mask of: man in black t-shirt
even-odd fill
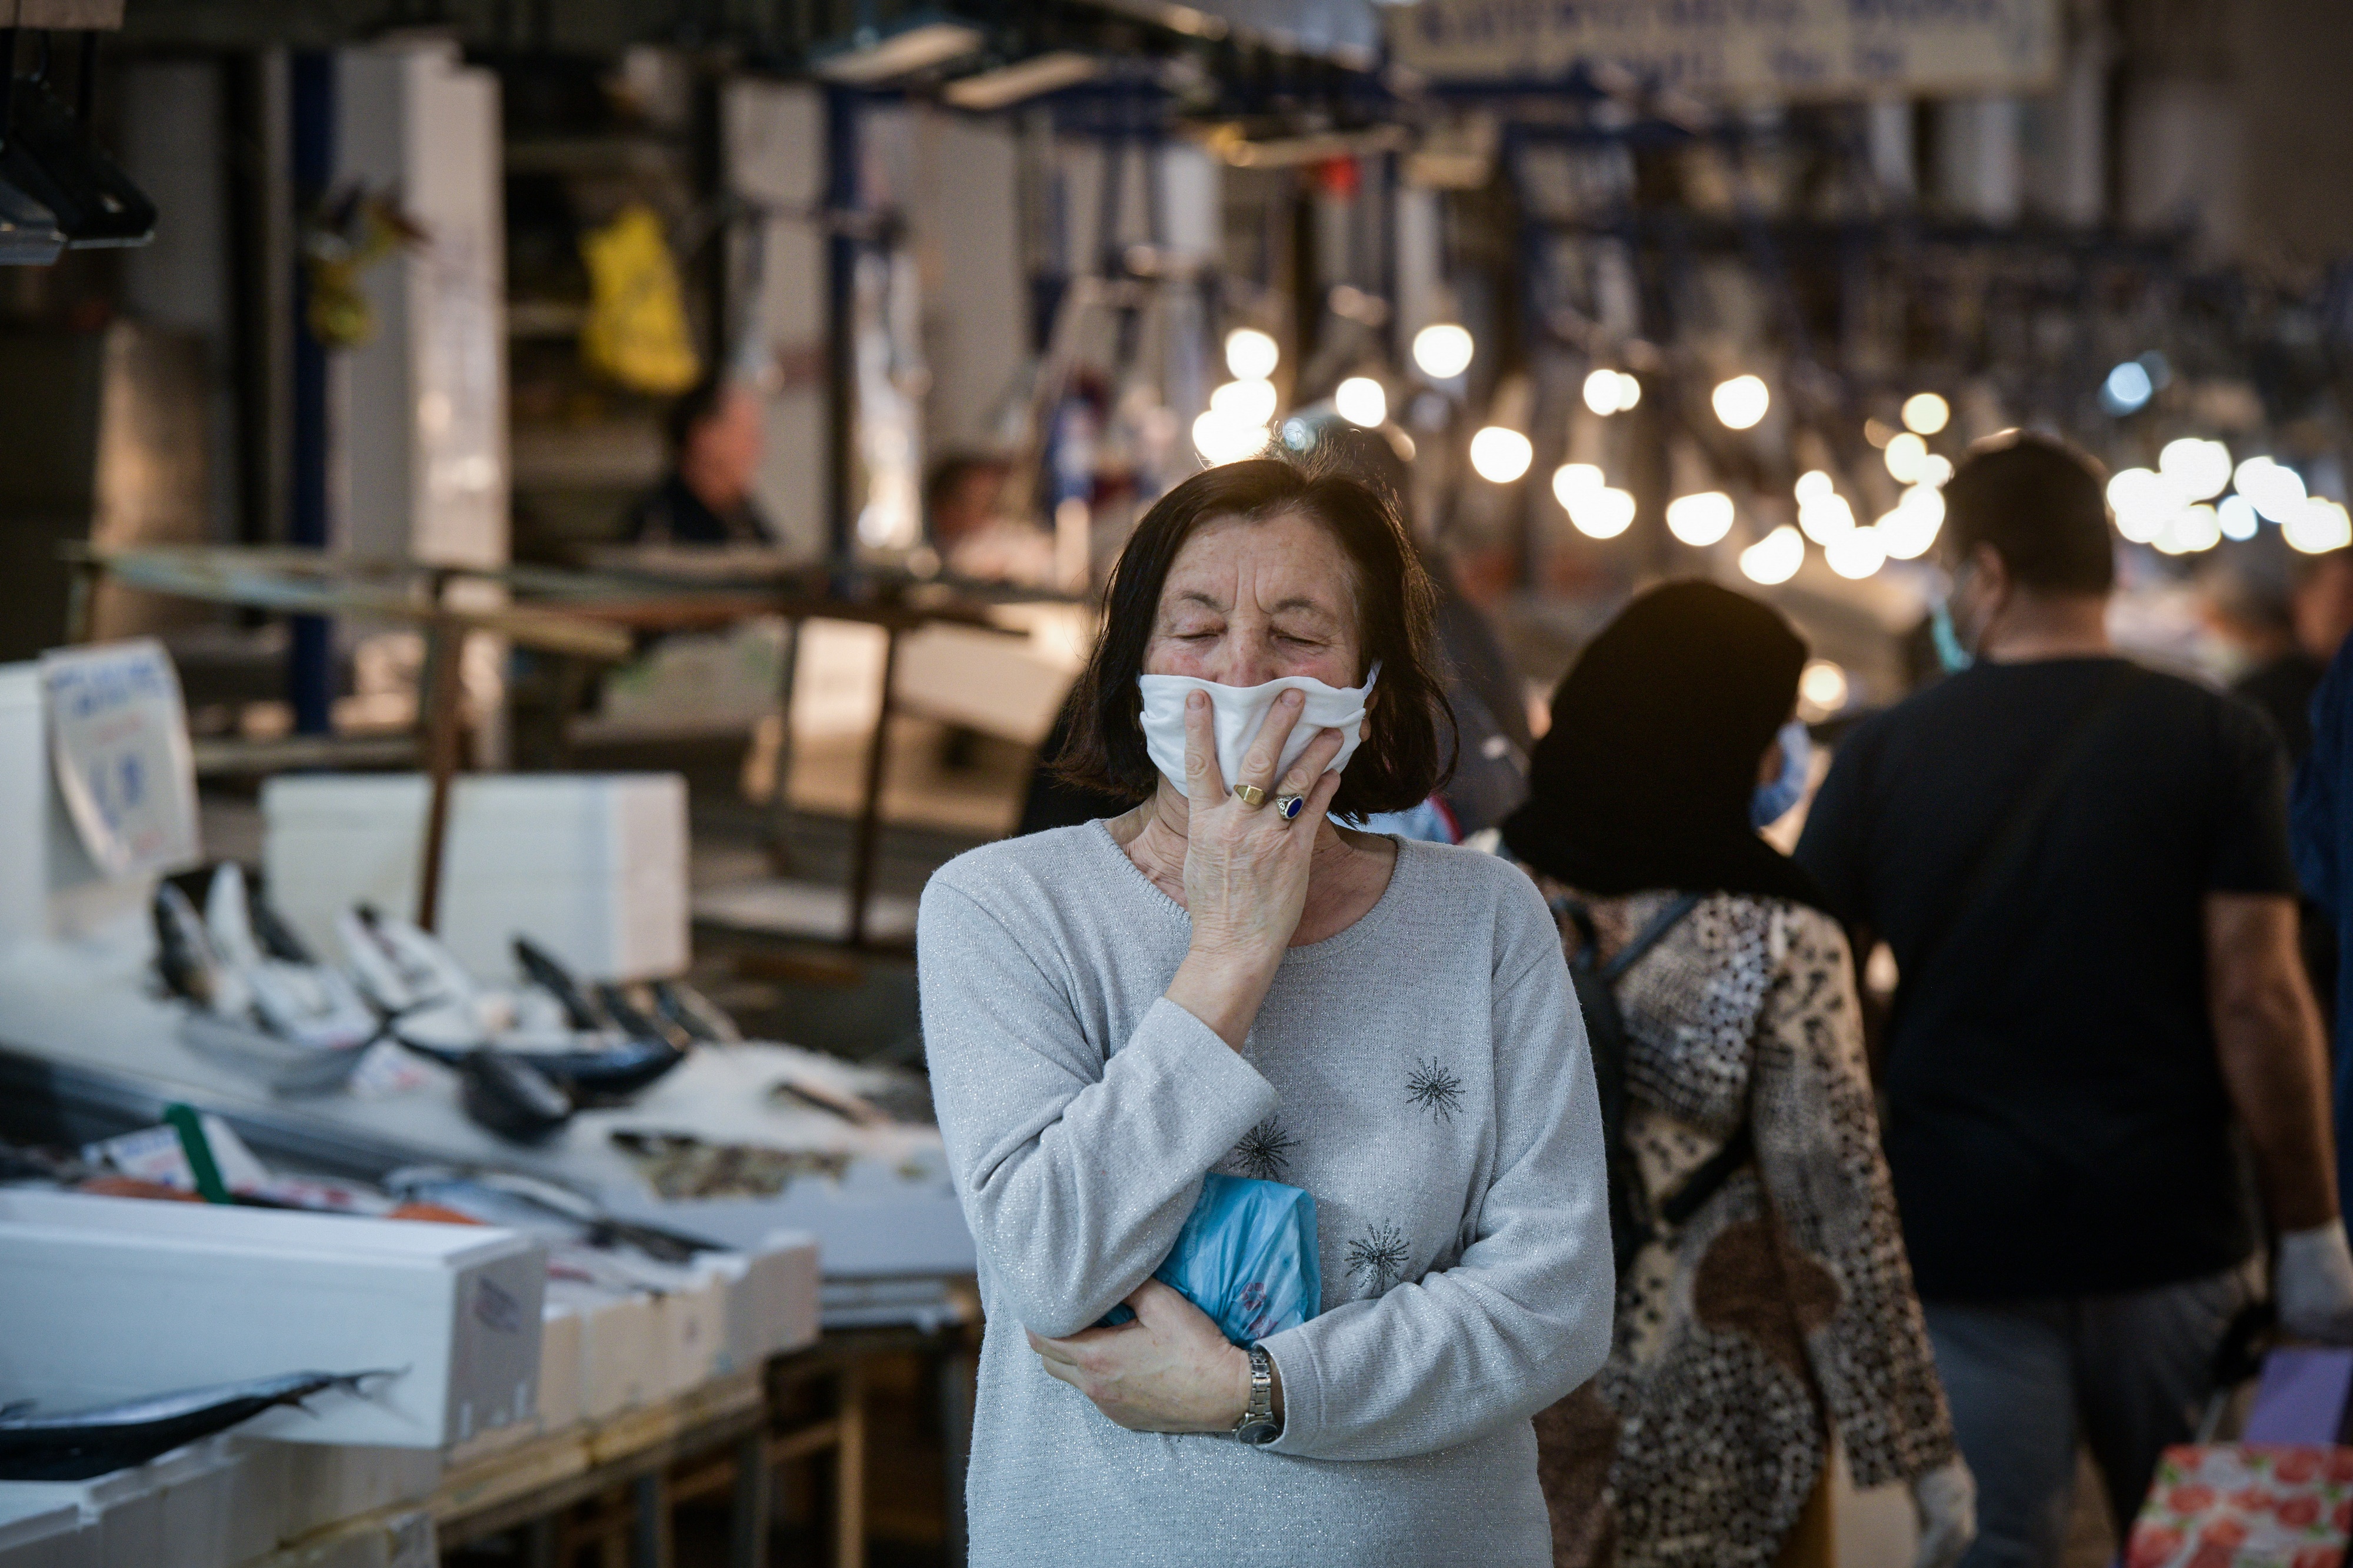
[[[2276,1296],[2288,1330],[2310,1337],[2353,1337],[2353,1261],[2337,1213],[2322,1038],[2295,946],[2295,885],[2285,831],[2285,763],[2271,727],[2238,700],[2116,658],[2104,628],[2115,563],[2098,474],[2058,442],[2010,434],[1981,447],[1948,485],[1943,550],[1955,584],[1938,632],[1954,675],[1861,727],[1841,746],[1796,855],[1861,937],[1888,942],[1901,978],[1884,1053],[1885,1141],[1910,1254],[1963,1451],[1980,1486],[1979,1535],[1966,1565],[2059,1563],[2080,1431],[2098,1459],[2121,1539],[2165,1445],[2186,1440],[2219,1339],[2255,1289],[2251,1265],[2266,1218],[2278,1234]]]

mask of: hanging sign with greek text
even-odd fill
[[[171,658],[162,645],[149,638],[46,652],[41,661],[53,763],[59,791],[81,843],[94,864],[111,879],[176,869],[195,861],[199,854],[193,764],[182,693]]]
[[[1392,60],[1440,82],[1563,82],[1578,68],[1622,72],[1645,85],[1715,100],[1788,100],[2029,92],[2048,87],[2056,76],[2060,38],[2055,0],[1417,0],[1386,8]]]

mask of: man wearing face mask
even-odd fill
[[[2091,1445],[2121,1539],[2165,1445],[2187,1441],[2217,1342],[2262,1283],[2253,1261],[2267,1227],[2282,1326],[2297,1337],[2353,1341],[2353,1261],[2337,1212],[2322,1036],[2296,949],[2295,883],[2285,835],[2285,761],[2270,726],[2240,700],[2117,658],[2105,630],[2115,563],[2100,476],[2089,460],[2054,440],[2011,432],[1979,445],[1948,485],[1942,547],[1954,586],[1936,620],[1948,678],[1855,730],[1814,804],[1796,857],[1862,939],[1888,942],[1901,974],[1883,1070],[1885,1144],[1916,1279],[1962,1451],[1978,1483],[1978,1539],[1966,1565],[2058,1563],[2063,1547],[2079,1432]]]

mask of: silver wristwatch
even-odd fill
[[[1250,1388],[1246,1408],[1231,1435],[1240,1442],[1253,1446],[1264,1446],[1282,1435],[1282,1425],[1272,1410],[1272,1361],[1263,1347],[1252,1346],[1247,1350],[1250,1370]]]

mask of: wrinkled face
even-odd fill
[[[1327,529],[1306,516],[1292,511],[1262,521],[1234,519],[1204,524],[1184,544],[1166,575],[1142,672],[1186,676],[1237,687],[1250,687],[1284,677],[1309,676],[1338,689],[1357,686],[1365,674],[1354,564]]]

